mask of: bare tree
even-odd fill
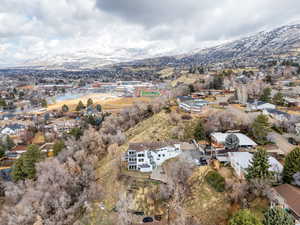
[[[296,173],[293,175],[293,181],[294,179],[293,184],[300,187],[300,171]]]

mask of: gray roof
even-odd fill
[[[291,115],[285,112],[274,109],[265,109],[268,113],[280,115],[284,116],[288,118],[291,116]]]
[[[234,134],[238,137],[239,141],[239,145],[242,146],[257,146],[257,144],[251,139],[247,136],[241,133],[227,133],[216,132],[211,134],[211,136],[219,143],[225,143],[225,141],[228,135],[233,134]]]
[[[253,157],[253,155],[248,152],[229,152],[228,154],[230,158],[233,158],[242,169],[247,169],[250,165],[250,163]],[[272,171],[276,172],[281,173],[283,169],[283,167],[274,157],[270,156],[269,156],[268,160],[270,165],[269,171]]]

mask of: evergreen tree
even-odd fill
[[[80,140],[79,139],[83,134],[83,132],[80,128],[76,127],[77,128],[73,128],[69,133],[70,135],[74,136],[76,140]]]
[[[268,121],[268,117],[266,115],[262,115],[262,114],[258,116],[257,116],[252,125],[252,134],[255,139],[258,143],[263,145],[267,143],[268,142],[267,137],[268,133],[270,130],[270,125]]]
[[[279,92],[275,94],[273,98],[273,103],[276,105],[280,106],[284,106],[284,101],[283,94],[280,92]]]
[[[199,121],[196,126],[194,132],[194,136],[197,141],[201,140],[205,140],[206,138],[206,136],[204,128],[202,124],[202,121]]]
[[[224,77],[221,75],[218,75],[214,76],[213,80],[210,84],[210,88],[213,89],[223,89],[224,81]]]
[[[237,150],[239,146],[239,139],[235,134],[231,134],[227,136],[225,140],[225,148],[231,150]]]
[[[99,112],[103,111],[102,110],[102,106],[99,104],[96,105],[96,110]]]
[[[12,168],[12,177],[14,181],[22,180],[27,179],[31,179],[35,178],[36,172],[35,164],[40,161],[41,157],[41,152],[37,145],[29,145],[26,152],[25,153],[21,155],[21,157],[17,159]]]
[[[15,144],[14,142],[10,137],[9,135],[6,135],[4,139],[3,146],[6,150],[11,150],[14,146],[15,148]]]
[[[277,207],[272,207],[267,210],[264,215],[263,225],[295,225],[294,219],[293,219],[291,215],[287,213],[284,209]]]
[[[246,170],[247,172],[246,177],[248,180],[253,179],[264,179],[264,180],[272,177],[273,173],[269,171],[270,165],[268,159],[267,151],[266,150],[262,148],[258,148],[256,152],[254,154],[249,166]]]
[[[294,149],[286,156],[283,172],[283,181],[287,183],[291,183],[293,180],[293,175],[298,172],[300,171],[300,148],[298,147]]]
[[[0,145],[0,158],[4,157],[5,153],[5,147],[2,145]]]
[[[27,176],[26,172],[24,170],[23,159],[23,155],[17,159],[14,163],[12,167],[12,170],[11,175],[13,180],[15,181],[24,180]]]
[[[80,111],[85,108],[85,107],[82,101],[80,100],[76,108],[76,111]]]
[[[262,225],[262,224],[258,218],[253,214],[252,214],[250,210],[244,209],[239,211],[230,219],[229,224],[230,225]]]
[[[271,88],[265,88],[263,91],[263,92],[260,98],[260,101],[267,102],[271,102]]]
[[[69,110],[69,108],[65,103],[62,107],[62,112],[68,112]]]
[[[34,145],[29,145],[25,154],[24,153],[23,162],[24,170],[27,175],[26,179],[27,178],[31,179],[35,177],[36,173],[35,164],[40,161],[41,157],[41,152],[38,146]]]
[[[47,99],[42,99],[41,102],[41,106],[45,108],[49,105],[48,104],[46,100]]]
[[[93,101],[90,97],[87,102],[87,107],[91,106],[92,104],[93,106]]]
[[[55,156],[59,155],[57,154],[62,151],[65,146],[64,141],[60,140],[56,142],[55,143],[53,147],[53,155]]]
[[[5,100],[0,97],[0,107],[6,107],[7,105]]]

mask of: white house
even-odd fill
[[[11,124],[6,126],[1,130],[1,134],[4,135],[20,135],[24,130],[25,132],[25,126],[21,124]]]
[[[273,104],[265,102],[259,101],[255,101],[251,103],[247,103],[247,110],[250,111],[257,111],[267,109],[276,109],[276,106]]]
[[[275,109],[264,109],[263,112],[264,115],[267,115],[279,121],[283,121],[288,120],[291,118],[291,115],[285,112],[280,111]]]
[[[181,147],[182,146],[178,143],[152,142],[154,143],[131,143],[126,153],[125,158],[128,164],[128,170],[134,170],[142,172],[150,172],[158,166],[160,166],[164,162],[169,159],[177,156],[182,153]]]
[[[195,113],[200,113],[202,110],[204,106],[208,105],[208,102],[204,100],[200,99],[194,99],[192,100],[184,101],[179,103],[179,107],[185,111]]]
[[[232,134],[236,135],[239,140],[239,147],[244,148],[252,148],[257,146],[257,144],[251,139],[247,136],[241,133],[229,133],[215,132],[210,134],[212,142],[212,146],[218,149],[218,148],[223,149],[225,148],[225,143],[227,136]]]
[[[250,166],[250,163],[253,157],[253,154],[251,154],[248,152],[229,152],[228,154],[228,158],[232,168],[233,168],[238,176],[238,177],[243,178],[246,173],[246,169]],[[269,158],[268,158],[270,166],[269,171],[271,171],[275,173],[275,174],[279,176],[282,173],[283,167],[274,157],[269,156]]]

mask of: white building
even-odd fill
[[[246,169],[250,166],[250,163],[253,157],[253,154],[251,154],[248,152],[229,152],[228,154],[228,158],[232,168],[233,168],[238,176],[238,177],[243,178],[246,173]],[[269,162],[270,166],[269,171],[271,171],[275,173],[275,174],[279,176],[282,173],[283,167],[274,157],[269,156]]]
[[[1,134],[4,135],[10,135],[14,136],[15,135],[21,135],[21,133],[25,131],[25,126],[21,124],[11,124],[6,126],[1,130]]]
[[[128,170],[136,170],[142,172],[150,172],[158,166],[160,166],[164,162],[169,159],[178,156],[182,152],[180,143],[170,143],[156,142],[154,143],[131,143],[126,153],[125,158],[128,164]]]
[[[246,148],[252,148],[257,146],[257,144],[251,139],[247,136],[241,133],[231,133],[213,132],[215,133],[211,133],[212,145],[216,148],[225,148],[225,143],[227,136],[232,134],[236,135],[239,140],[239,147]]]
[[[252,103],[248,103],[247,106],[247,110],[250,111],[257,111],[267,109],[276,109],[276,106],[273,104],[260,101],[256,101]]]
[[[179,105],[179,107],[185,111],[193,113],[200,113],[202,110],[204,106],[208,105],[208,102],[204,100],[200,99],[192,99],[194,100],[190,100],[182,102]]]

